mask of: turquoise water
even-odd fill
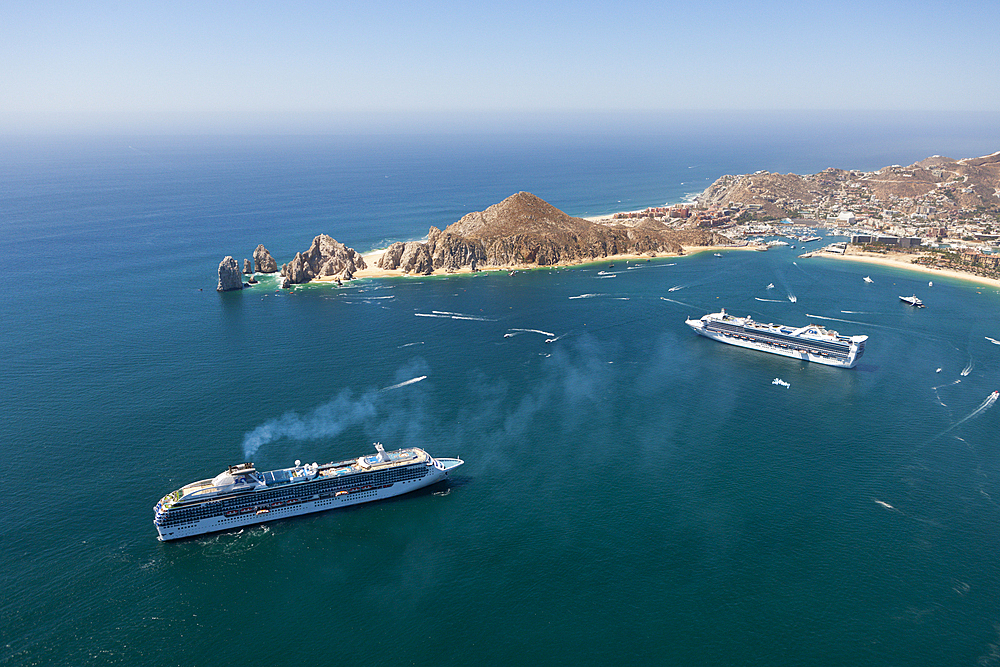
[[[0,516],[1,664],[203,664],[211,660],[260,660],[270,664],[340,661],[374,664],[760,664],[995,664],[999,622],[997,410],[985,399],[998,387],[998,289],[914,273],[829,259],[799,259],[790,247],[528,272],[369,281],[280,292],[268,284],[240,293],[216,294],[216,266],[223,255],[246,256],[261,242],[283,263],[323,231],[362,251],[425,233],[525,189],[578,216],[678,201],[724,172],[821,170],[836,151],[850,152],[857,169],[898,149],[900,164],[946,150],[882,143],[862,149],[829,142],[747,143],[733,156],[728,137],[648,140],[473,138],[119,140],[5,143],[2,231],[14,271],[3,294],[0,450],[6,463]],[[374,441],[466,459],[451,482],[395,499],[177,543],[157,542],[151,508],[164,493],[250,457],[262,469],[368,454]],[[799,326],[810,321],[871,338],[858,368],[847,371],[726,346],[693,334],[683,319],[719,309]],[[928,305],[915,311],[897,299],[913,292]]]

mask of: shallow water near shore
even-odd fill
[[[0,664],[199,664],[223,657],[285,665],[333,660],[374,664],[684,664],[994,664],[1000,619],[997,408],[986,400],[1000,385],[1000,296],[995,288],[898,269],[816,257],[802,260],[788,247],[517,272],[366,281],[279,291],[268,281],[243,292],[217,294],[215,270],[222,255],[247,256],[261,242],[283,263],[321,232],[362,251],[421,236],[523,189],[576,216],[677,202],[723,173],[793,169],[774,145],[767,164],[726,160],[723,146],[635,142],[601,151],[599,140],[567,140],[527,153],[499,140],[453,138],[444,146],[424,138],[392,141],[109,140],[65,150],[19,144],[4,165],[3,230],[16,265],[41,268],[4,292],[1,450],[6,464],[0,547],[5,594],[0,604]],[[151,508],[163,494],[248,458],[264,469],[368,454],[374,441],[466,460],[450,482],[390,500],[176,543],[156,542]],[[870,339],[857,369],[842,370],[723,345],[695,335],[683,321],[722,308],[766,322],[815,323]],[[928,306],[912,310],[897,298],[913,292]]]

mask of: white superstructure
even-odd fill
[[[832,366],[853,368],[863,353],[868,336],[844,336],[820,326],[812,324],[796,328],[783,325],[757,323],[749,317],[735,317],[723,311],[706,315],[699,319],[687,319],[686,323],[701,335],[724,343]]]
[[[302,465],[298,460],[293,467],[264,472],[257,471],[251,462],[232,466],[213,478],[191,483],[163,497],[154,507],[154,523],[160,540],[171,540],[261,523],[278,519],[391,497],[428,486],[446,478],[451,471],[464,463],[460,458],[434,458],[418,447],[386,452],[381,444],[376,443],[376,454],[335,463]]]

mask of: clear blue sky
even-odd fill
[[[355,0],[351,2],[133,0],[82,2],[6,0],[0,11],[0,133],[73,130],[218,129],[289,131],[344,127],[377,119],[485,117],[536,113],[795,109],[1000,111],[1000,9],[990,0],[809,2],[800,0],[662,2],[653,0],[547,2],[543,0],[488,3],[448,0]]]

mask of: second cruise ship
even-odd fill
[[[686,323],[701,335],[729,344],[837,367],[853,368],[863,354],[868,335],[844,336],[820,326],[811,324],[800,327],[793,327],[777,324],[764,324],[756,322],[749,317],[737,317],[727,314],[723,308],[719,313],[708,314],[698,319],[687,319]]]

